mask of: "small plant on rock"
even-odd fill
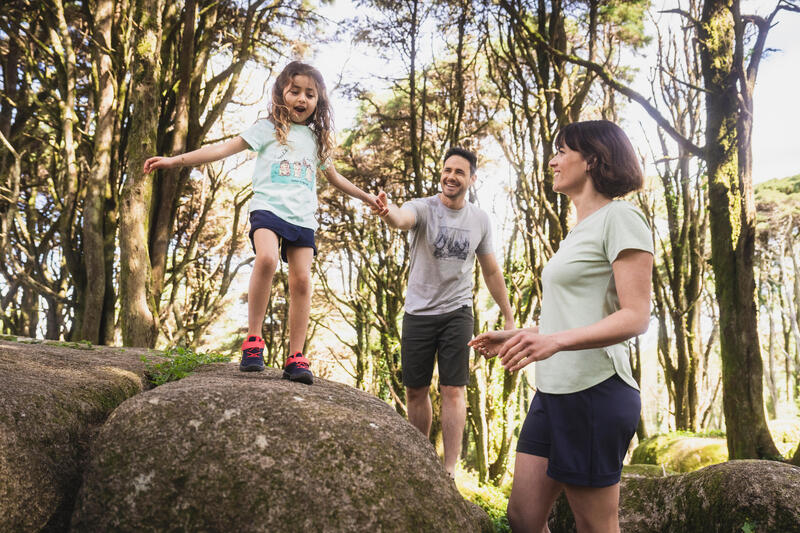
[[[162,355],[167,359],[157,362],[148,359],[145,355],[140,356],[145,365],[145,374],[147,378],[153,385],[157,386],[184,378],[201,365],[230,361],[230,356],[218,353],[196,353],[191,348],[177,347],[169,350]]]

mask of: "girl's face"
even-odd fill
[[[554,173],[553,188],[554,192],[570,195],[583,189],[587,182],[591,182],[588,172],[588,164],[581,153],[570,148],[565,144],[558,147],[556,153],[549,163]]]
[[[318,93],[316,84],[311,77],[299,74],[294,76],[289,84],[284,88],[283,97],[285,103],[289,109],[291,122],[301,124],[306,124],[316,109],[318,100]]]

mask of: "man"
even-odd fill
[[[507,329],[515,326],[503,276],[493,253],[491,230],[487,213],[465,200],[469,187],[475,183],[477,158],[472,152],[461,148],[452,148],[446,153],[440,181],[441,193],[431,197],[411,200],[400,207],[388,204],[385,191],[379,194],[379,202],[388,207],[388,212],[381,217],[390,227],[411,231],[410,268],[401,340],[402,378],[406,391],[408,420],[425,435],[429,435],[432,418],[432,408],[429,392],[435,359],[438,363],[442,410],[441,414],[445,467],[452,479],[460,452],[466,417],[465,387],[469,381],[469,348],[467,344],[473,336],[472,294],[475,256],[481,266],[485,282],[492,296],[500,307]]]

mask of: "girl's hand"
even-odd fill
[[[367,199],[364,201],[369,204],[373,215],[383,216],[389,213],[387,196],[384,191],[380,191],[377,196],[367,193]]]
[[[546,359],[559,351],[560,347],[552,335],[544,335],[528,330],[523,330],[515,334],[502,345],[497,354],[500,358],[502,366],[509,372],[514,372],[523,368],[532,362]]]
[[[505,342],[515,334],[517,330],[508,329],[504,330],[487,332],[479,335],[467,343],[486,358],[490,358],[496,356]]]
[[[143,170],[145,174],[157,169],[171,168],[178,165],[173,157],[172,157],[155,156],[157,157],[152,157],[146,160],[144,164]]]

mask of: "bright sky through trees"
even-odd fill
[[[756,182],[793,175],[800,173],[800,136],[797,131],[800,120],[800,104],[796,95],[800,80],[800,15],[783,11],[777,18],[777,23],[770,32],[766,46],[772,50],[762,61],[755,90],[753,145],[754,160],[753,177]],[[333,88],[339,79],[346,83],[358,81],[369,87],[380,88],[380,80],[376,78],[376,73],[384,74],[391,71],[391,63],[387,63],[365,47],[357,47],[344,40],[336,40],[322,48],[309,60],[322,70],[329,85]],[[621,113],[624,121],[623,126],[639,149],[646,150],[643,128],[649,137],[654,130],[654,123],[638,105],[629,102]],[[340,91],[334,91],[332,95],[337,127],[339,131],[350,126],[356,111],[356,103],[343,96]],[[337,0],[322,10],[323,15],[335,23],[330,26],[332,33],[336,22],[360,14],[350,0]],[[647,78],[649,70],[655,63],[652,45],[643,54],[633,59],[639,71],[633,87],[648,95]],[[742,12],[767,16],[778,0],[770,1],[742,1]],[[674,14],[660,14],[659,24],[680,24],[679,16]],[[677,1],[662,1],[662,10],[678,6]],[[423,49],[430,50],[431,42],[422,42]],[[648,36],[653,34],[652,27],[648,27]]]

